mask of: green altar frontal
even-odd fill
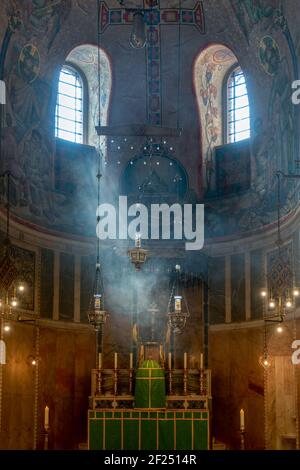
[[[136,373],[135,380],[134,408],[118,409],[118,401],[114,402],[114,409],[104,409],[108,406],[98,409],[90,410],[88,416],[88,445],[90,450],[205,450],[209,449],[209,418],[209,409],[204,410],[198,409],[167,409],[165,372],[156,361],[148,360],[142,362]]]
[[[135,408],[166,408],[165,376],[165,373],[156,361],[148,360],[143,362],[137,371],[136,375],[135,396]]]
[[[90,450],[205,450],[209,449],[209,412],[177,410],[173,411],[131,411],[125,410],[103,411],[89,411],[88,442]]]

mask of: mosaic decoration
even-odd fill
[[[145,11],[145,17],[147,44],[147,69],[148,85],[147,89],[148,103],[148,123],[152,125],[161,125],[162,116],[161,109],[161,38],[160,29],[161,25],[190,25],[196,27],[201,34],[205,34],[205,23],[203,5],[202,1],[197,2],[194,9],[161,9],[158,1],[156,2],[149,2],[149,11]],[[126,9],[110,9],[105,2],[102,2],[100,8],[100,31],[101,35],[110,25],[127,25],[132,23],[132,12],[126,11]]]
[[[7,26],[2,43],[0,51],[0,79],[3,79],[4,71],[4,64],[8,48],[13,35],[22,27],[23,23],[20,10],[17,5],[12,4],[7,8],[8,22]]]
[[[260,2],[253,0],[230,0],[233,9],[240,26],[249,44],[252,34],[269,33],[258,44],[258,55],[264,70],[274,78],[269,102],[270,113],[267,126],[273,127],[269,133],[271,137],[267,145],[272,146],[273,142],[273,135],[277,134],[281,139],[284,145],[276,143],[272,151],[272,160],[277,162],[276,171],[280,169],[285,172],[293,172],[295,168],[295,162],[299,154],[299,116],[290,99],[290,82],[299,78],[299,66],[296,48],[285,12],[284,2],[280,2],[279,6],[275,7],[271,2]],[[279,47],[271,35],[277,38],[280,45],[286,41],[289,51],[288,55],[279,58]],[[288,168],[284,168],[283,160],[288,161]],[[288,72],[292,65],[292,73]],[[280,130],[278,132],[278,124],[279,120]],[[285,127],[282,123],[288,123]],[[279,42],[282,37],[284,41]],[[272,161],[267,163],[271,165]]]
[[[81,159],[78,154],[72,161],[73,148],[58,149],[58,160],[54,180],[53,171],[55,150],[53,136],[49,129],[49,112],[53,91],[53,84],[38,66],[38,54],[50,73],[54,63],[53,59],[58,53],[60,34],[70,34],[65,24],[72,6],[78,25],[87,13],[95,15],[95,3],[82,0],[2,0],[1,5],[2,34],[0,56],[0,76],[7,78],[7,105],[2,137],[3,171],[9,170],[12,174],[12,201],[13,211],[25,223],[36,224],[50,230],[82,235],[94,234],[94,193],[93,184],[95,177],[89,148],[83,145]],[[272,37],[280,49],[280,62],[275,64],[268,56],[269,51],[265,50],[263,61],[271,73],[263,77],[271,83],[268,88],[269,98],[264,107],[269,113],[265,116],[253,116],[253,132],[252,187],[243,200],[231,198],[210,199],[206,212],[206,228],[207,238],[218,237],[260,229],[271,223],[276,217],[274,194],[274,172],[279,169],[286,172],[295,170],[295,160],[298,155],[299,120],[297,107],[293,106],[291,99],[291,81],[298,78],[297,50],[287,21],[289,6],[274,8],[272,0],[262,2],[255,0],[229,0],[242,31],[251,46],[254,61],[259,64],[259,50],[261,38]],[[159,0],[145,0],[145,8],[149,8],[146,29],[149,39],[147,62],[149,123],[161,123],[161,60],[161,25],[174,25],[175,30],[179,24],[193,27],[201,34],[205,33],[203,2],[198,1],[192,9],[160,8]],[[207,177],[207,187],[215,188],[215,170],[211,157],[214,146],[221,145],[220,116],[214,116],[214,109],[221,98],[221,93],[217,93],[216,100],[212,99],[222,74],[219,69],[227,70],[232,59],[229,52],[219,46],[206,61],[202,76],[203,86],[198,81],[196,89],[202,125],[203,160],[205,164],[201,169]],[[101,34],[114,25],[131,25],[132,15],[125,11],[127,0],[118,8],[108,9],[109,2],[101,2]],[[299,191],[293,182],[284,182],[283,214],[288,214],[299,202]],[[95,59],[81,53],[75,58],[83,63]],[[87,155],[87,163],[84,171],[85,176],[81,179],[82,163]],[[4,195],[0,189],[0,198],[4,203]],[[93,114],[97,115],[97,108],[93,105]],[[200,48],[204,43],[198,35]],[[206,9],[213,8],[208,1]],[[108,102],[107,95],[104,99],[106,107]],[[276,50],[273,54],[276,60]]]
[[[255,0],[230,0],[230,2],[234,11],[240,26],[248,42],[250,34],[255,25],[264,20],[268,18],[272,17],[274,10],[271,5],[262,5],[263,2],[259,2]]]
[[[264,69],[269,75],[274,76],[278,71],[280,60],[280,53],[278,45],[274,39],[270,36],[266,36],[261,39],[260,43],[259,52],[259,56],[261,64]]]
[[[36,80],[39,74],[40,66],[40,55],[38,49],[33,44],[29,44],[24,46],[20,54],[18,63],[19,75],[23,78],[25,82],[32,83]]]

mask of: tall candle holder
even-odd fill
[[[129,370],[129,394],[133,395],[133,382],[134,370],[135,369],[131,368]]]
[[[97,393],[98,395],[102,395],[102,371],[100,368],[97,372]]]
[[[168,370],[168,381],[169,395],[172,395],[173,394],[172,383],[172,370],[170,367]]]
[[[206,383],[205,372],[203,368],[202,367],[199,371],[199,383],[200,395],[202,396],[206,395]]]
[[[243,408],[240,411],[240,442],[241,450],[245,450],[245,412]]]
[[[44,449],[45,451],[49,450],[49,436],[50,428],[48,424],[46,425],[44,425]]]
[[[240,450],[245,450],[245,428],[240,428]]]
[[[184,389],[184,395],[187,395],[188,393],[188,369],[186,368],[184,368],[184,375],[183,379]]]
[[[113,376],[114,390],[114,396],[117,396],[118,390],[118,368],[117,370],[115,367]]]
[[[169,395],[172,395],[173,392],[172,387],[172,354],[170,351],[168,354],[168,381]]]

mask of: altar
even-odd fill
[[[210,384],[210,370],[169,370],[161,363],[151,360],[143,360],[133,375],[133,370],[94,370],[92,383],[93,393],[90,399],[90,409],[88,413],[88,449],[93,450],[207,450],[211,448],[210,437],[211,405]],[[101,376],[101,390],[99,386],[99,372]],[[128,390],[126,394],[126,374]],[[134,393],[127,393],[130,389]]]

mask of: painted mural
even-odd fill
[[[162,77],[161,50],[161,26],[174,26],[178,28],[182,25],[195,27],[201,34],[205,34],[205,22],[204,9],[202,0],[195,2],[194,8],[178,8],[178,4],[165,7],[159,0],[153,2],[148,2],[145,14],[146,38],[147,38],[146,47],[147,51],[146,58],[147,76],[148,80],[147,93],[147,110],[148,108],[147,122],[152,125],[162,125],[162,108],[161,81]],[[106,2],[101,2],[100,19],[100,33],[102,34],[111,26],[127,25],[132,23],[132,12],[126,10],[126,5],[133,2],[121,1],[120,4],[125,8],[121,9],[117,8],[110,8]]]
[[[299,78],[298,69],[298,61],[295,44],[291,34],[288,22],[285,14],[283,2],[270,1],[266,2],[250,0],[230,0],[240,25],[248,41],[257,43],[259,61],[266,74],[272,78],[267,119],[268,123],[264,138],[268,140],[268,146],[272,151],[272,161],[261,162],[261,166],[268,164],[272,171],[280,170],[286,173],[295,171],[295,163],[299,150],[299,140],[298,135],[299,119],[296,107],[291,104],[291,82]],[[268,177],[268,183],[271,187],[274,182],[274,176],[271,181]]]
[[[24,0],[6,1],[7,25],[2,42],[0,56],[0,76],[5,79],[7,87],[7,103],[4,119],[4,128],[2,132],[2,152],[1,171],[9,170],[12,174],[13,200],[13,207],[18,216],[36,224],[48,227],[58,231],[73,231],[72,224],[77,233],[82,232],[83,223],[74,224],[76,209],[74,196],[70,197],[69,193],[58,190],[55,178],[56,147],[53,135],[53,125],[50,113],[54,86],[44,78],[43,64],[51,54],[56,38],[69,16],[73,7],[78,8],[81,13],[86,15],[90,10],[85,2],[66,0]],[[77,167],[68,174],[65,185],[71,180],[74,187],[78,188]],[[103,94],[104,108],[107,112],[109,98],[108,94]],[[92,148],[81,148],[81,156],[90,155]],[[97,91],[94,78],[90,85],[96,95]],[[86,188],[94,188],[92,176]],[[94,119],[98,119],[97,109],[93,109]],[[0,192],[1,199],[5,198],[4,192]],[[88,196],[81,190],[83,197]],[[108,74],[103,74],[105,81]],[[83,173],[82,166],[79,173]],[[62,181],[62,174],[58,180]]]
[[[256,25],[262,21],[267,21],[273,14],[273,8],[271,4],[267,4],[267,6],[263,0],[230,0],[235,13],[242,31],[249,42],[251,33],[253,29]]]
[[[241,1],[233,0],[231,3],[242,30],[249,44],[257,48],[257,57],[262,70],[269,77],[270,85],[267,89],[268,97],[267,113],[263,118],[256,115],[252,122],[252,136],[251,140],[252,162],[252,186],[246,197],[237,202],[223,200],[221,204],[217,203],[210,203],[207,212],[207,232],[214,236],[224,236],[232,231],[236,233],[260,228],[270,223],[276,216],[276,172],[281,170],[284,174],[297,172],[297,164],[299,144],[298,132],[299,120],[297,107],[293,106],[291,99],[291,84],[293,80],[298,78],[298,61],[295,46],[284,10],[283,4],[278,6],[279,2]],[[282,213],[288,214],[298,204],[299,192],[299,185],[296,180],[290,180],[282,179]],[[250,110],[252,97],[250,93]]]
[[[20,218],[49,229],[82,235],[94,233],[94,213],[86,214],[87,218],[76,225],[79,200],[83,208],[94,186],[93,171],[86,167],[92,148],[81,146],[82,166],[78,155],[74,158],[72,171],[63,179],[62,170],[72,158],[73,153],[66,148],[63,156],[53,137],[53,98],[56,84],[54,76],[58,65],[54,60],[59,50],[61,34],[72,14],[77,23],[94,14],[95,3],[79,0],[5,0],[0,4],[2,31],[0,57],[0,75],[7,83],[8,98],[5,110],[2,144],[3,152],[0,171],[10,170],[13,177],[13,210]],[[285,173],[296,171],[299,143],[299,129],[297,111],[291,102],[291,81],[298,78],[298,51],[287,18],[284,2],[252,0],[230,0],[232,14],[235,18],[245,43],[252,51],[250,73],[257,64],[258,81],[263,80],[266,85],[264,113],[253,113],[251,148],[251,188],[245,197],[228,200],[208,200],[206,214],[206,237],[220,237],[260,228],[270,223],[276,216],[275,183],[274,173],[279,169]],[[214,147],[222,144],[221,84],[227,71],[238,60],[233,52],[223,46],[211,46],[200,55],[195,70],[197,99],[199,104],[203,150],[195,153],[195,168],[185,169],[192,174],[204,162],[204,177],[206,190],[214,187],[216,175],[213,160]],[[154,4],[152,14],[147,16],[147,31],[149,35],[152,55],[146,54],[146,72],[148,77],[148,120],[155,125],[161,125],[163,106],[161,94],[162,73],[160,52],[162,39],[158,33],[163,25],[165,31],[172,30],[166,26],[181,24],[182,33],[199,41],[198,49],[207,42],[204,12],[211,7],[196,1],[190,9],[160,8]],[[111,9],[102,1],[101,36],[105,43],[106,33],[111,40],[111,28],[129,27],[131,20],[122,7]],[[78,47],[68,58],[86,71],[91,69],[90,91],[97,97],[98,91],[95,50]],[[105,124],[110,103],[111,75],[104,55],[101,64],[101,123]],[[292,210],[299,201],[299,189],[294,181],[284,181],[283,186],[284,214]],[[90,143],[92,147],[98,142],[93,127],[99,116],[97,101],[93,99],[90,108]],[[115,42],[112,51],[120,50],[120,61],[123,45]],[[123,169],[131,156],[120,153],[120,160],[125,158]],[[190,189],[195,196],[205,191],[195,187]],[[174,156],[184,162],[184,157],[175,148]],[[78,180],[83,172],[85,184],[79,184]],[[243,45],[237,44],[237,52],[241,53]],[[109,179],[112,166],[106,173]],[[182,145],[182,150],[187,151],[187,145]],[[161,179],[160,171],[156,169],[157,176]],[[186,93],[192,93],[191,89],[186,88]],[[250,91],[250,105],[253,98]],[[3,201],[5,195],[0,191]],[[190,87],[190,82],[184,85]]]
[[[229,48],[219,45],[213,45],[204,50],[199,56],[195,65],[194,78],[196,93],[198,100],[199,114],[202,131],[202,157],[205,167],[206,186],[208,191],[211,189],[213,176],[215,172],[213,157],[215,147],[223,143],[223,123],[222,108],[223,98],[222,94],[223,86],[223,82],[226,74],[232,66],[238,60]]]

